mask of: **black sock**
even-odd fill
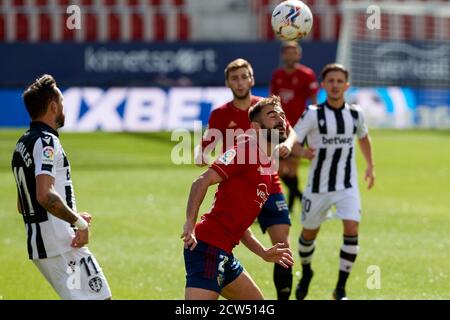
[[[339,272],[339,276],[338,281],[336,287],[344,289],[346,285],[346,283],[350,273],[340,270]]]
[[[359,250],[358,241],[358,235],[354,235],[350,236],[345,234],[343,237],[343,244],[341,248],[340,255],[340,267],[338,280],[337,284],[337,288],[345,288],[346,283],[355,261]]]
[[[307,264],[302,264],[302,274],[305,275],[310,275],[312,273],[311,264],[309,263]]]
[[[292,273],[292,267],[287,268],[287,269],[283,267],[278,264],[274,264],[274,281],[277,292],[278,301],[279,300],[289,300],[289,298],[291,291],[293,278]]]

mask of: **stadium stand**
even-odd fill
[[[174,41],[231,40],[250,39],[271,41],[275,38],[270,25],[270,13],[279,0],[251,0],[247,1],[225,0],[218,1],[202,0],[21,0],[0,0],[0,41],[14,42],[27,41],[31,42],[90,41],[110,42],[151,41]],[[442,37],[450,38],[450,18],[437,20],[432,16],[404,16],[398,19],[382,12],[383,30],[381,37],[386,38],[400,30],[404,39],[413,39],[418,40]],[[315,21],[312,32],[306,40],[333,41],[338,40],[342,17],[340,6],[343,0],[305,0],[312,9]],[[81,11],[82,23],[84,28],[80,31],[61,28],[69,16],[66,10],[72,4],[78,5]],[[364,26],[365,18],[362,14],[356,23]],[[449,3],[445,0],[436,0],[444,5]],[[362,31],[358,36],[365,37]],[[354,0],[351,2],[361,2],[361,0]],[[244,14],[247,18],[241,19]]]

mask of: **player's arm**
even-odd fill
[[[374,167],[375,167],[373,159],[372,146],[371,138],[370,137],[368,133],[365,137],[358,139],[360,148],[363,155],[366,161],[367,166],[365,174],[365,181],[367,181],[367,188],[370,189],[372,188],[375,182],[375,176]]]
[[[286,158],[290,155],[295,144],[297,140],[297,136],[290,124],[287,124],[286,129],[288,134],[287,139],[283,142],[279,144],[279,154],[280,158]]]
[[[313,128],[313,123],[315,123],[315,115],[312,111],[307,108],[302,115],[300,119],[294,127],[295,132],[297,141],[300,144],[299,153],[295,155],[310,160],[314,159],[315,153],[315,149],[311,147],[306,147],[304,142],[308,134]]]
[[[200,175],[192,184],[189,195],[186,213],[186,221],[183,228],[183,232],[181,236],[183,239],[186,248],[194,249],[197,243],[194,233],[194,230],[197,219],[199,209],[202,203],[207,192],[209,186],[216,184],[222,181],[222,177],[213,169],[209,168],[209,169]]]
[[[294,263],[291,250],[283,243],[278,243],[270,248],[265,248],[254,235],[249,227],[245,232],[240,241],[251,251],[262,258],[264,260],[268,262],[278,263],[285,268],[293,265]]]
[[[79,215],[68,206],[57,192],[54,186],[54,177],[47,174],[41,174],[36,177],[36,194],[38,203],[51,214],[77,227],[78,229],[72,243],[72,247],[81,247],[88,243],[89,239],[89,229],[88,224],[90,221],[90,215],[86,213]]]

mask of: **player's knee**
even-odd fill
[[[302,232],[302,236],[304,240],[308,241],[315,240],[316,237],[319,230],[319,228],[317,229],[303,229]]]
[[[353,236],[358,234],[358,229],[359,223],[356,221],[348,220],[344,220],[344,234],[349,236]]]

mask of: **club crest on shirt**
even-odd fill
[[[89,280],[89,286],[91,289],[92,290],[98,293],[99,292],[100,292],[103,286],[103,284],[101,278],[97,276],[96,276]]]
[[[237,126],[237,124],[233,121],[232,121],[228,124],[228,128],[233,128]]]
[[[45,164],[53,164],[54,156],[54,151],[53,147],[49,146],[47,146],[42,149],[42,163]]]
[[[231,149],[227,151],[217,160],[220,162],[226,165],[230,164],[232,162],[236,155],[236,151],[235,149]]]

